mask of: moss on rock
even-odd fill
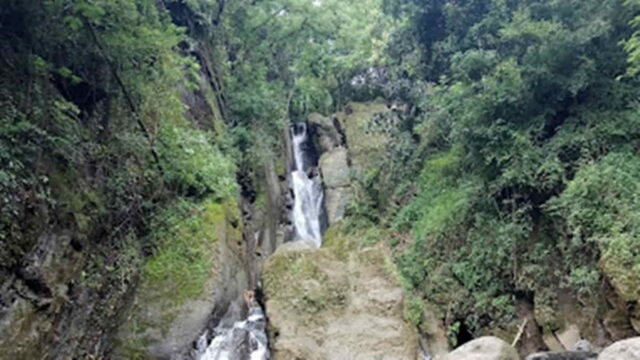
[[[122,328],[119,337],[120,343],[116,352],[119,358],[136,359],[155,358],[165,350],[165,341],[176,347],[188,345],[206,323],[208,317],[215,305],[212,296],[220,266],[219,241],[235,245],[242,236],[242,231],[237,204],[232,199],[222,203],[209,199],[199,203],[179,202],[158,216],[154,222],[154,242],[161,244],[149,260],[144,265],[136,298],[126,323]],[[181,327],[180,334],[172,330],[177,327]]]
[[[333,255],[325,248],[317,251],[307,250],[283,251],[269,261],[263,279],[268,298],[276,301],[295,312],[303,321],[312,321],[319,312],[330,309],[337,310],[344,305],[345,300],[348,289],[348,284],[345,278],[331,276],[325,269],[324,265],[329,264]]]
[[[145,265],[142,277],[141,288],[145,291],[152,292],[156,296],[160,296],[168,302],[179,305],[187,299],[201,296],[204,289],[204,283],[211,274],[214,265],[215,245],[217,238],[217,229],[223,227],[225,222],[225,205],[210,201],[206,201],[199,205],[180,203],[174,208],[168,210],[161,216],[168,219],[167,224],[153,236],[159,237],[161,245],[158,250]]]
[[[336,114],[343,126],[348,140],[349,152],[352,161],[352,165],[355,170],[365,169],[377,159],[384,155],[384,145],[388,142],[389,138],[385,134],[379,133],[372,133],[366,130],[370,120],[375,115],[390,112],[386,105],[382,100],[377,100],[372,102],[364,103],[352,102],[347,105],[345,112],[341,112]]]
[[[267,303],[266,307],[270,322],[270,335],[272,339],[275,359],[326,359],[333,358],[366,359],[386,357],[413,359],[417,353],[417,338],[416,329],[405,321],[403,315],[403,292],[389,266],[393,265],[382,246],[359,248],[357,236],[347,234],[338,225],[327,232],[324,247],[320,249],[312,249],[298,243],[290,243],[283,246],[265,263],[262,279]]]

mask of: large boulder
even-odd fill
[[[341,132],[341,126],[338,120],[335,118],[326,117],[317,113],[313,113],[308,116],[308,121],[311,127],[313,128],[316,135],[318,150],[322,153],[329,152],[335,148],[344,145],[345,140]]]
[[[348,157],[346,148],[342,147],[338,147],[330,152],[324,154],[320,157],[319,164],[322,174],[324,183],[326,187],[331,188],[350,186],[350,168],[348,164]]]
[[[306,359],[311,360],[368,360],[372,359],[391,360],[416,360],[419,351],[416,329],[405,321],[403,315],[403,292],[396,280],[391,263],[382,247],[377,247],[358,250],[348,242],[329,234],[325,239],[325,246],[320,249],[286,246],[280,247],[265,264],[263,275],[263,284],[266,300],[266,308],[269,321],[269,332],[274,360]]]
[[[348,161],[347,149],[343,147],[338,147],[322,155],[319,161],[319,166],[322,176],[325,188],[325,207],[327,211],[327,217],[329,224],[333,224],[343,218],[345,214],[347,205],[351,198],[351,189],[350,184],[351,178],[350,167]]]
[[[442,360],[520,360],[517,351],[507,343],[499,338],[487,336],[476,339],[461,346],[445,356]]]
[[[327,213],[328,224],[333,224],[345,217],[347,206],[352,197],[351,187],[341,187],[339,188],[329,188],[325,190],[325,206]]]
[[[392,113],[383,100],[378,100],[366,103],[353,102],[344,107],[344,111],[336,113],[333,117],[327,117],[317,114],[310,114],[308,120],[315,134],[317,148],[320,152],[319,167],[322,173],[325,187],[325,205],[328,223],[333,224],[343,218],[352,194],[351,183],[352,174],[364,174],[370,168],[386,156],[385,150],[390,137],[382,132],[368,131],[372,118],[383,117]]]
[[[387,144],[390,140],[389,136],[381,132],[372,132],[368,130],[372,118],[381,114],[388,114],[390,111],[384,101],[379,100],[367,103],[363,103],[351,102],[346,106],[344,111],[336,114],[337,118],[344,128],[344,132],[347,140],[352,168],[356,171],[365,171],[382,159],[386,156],[385,150]]]
[[[600,360],[636,360],[640,359],[640,336],[632,338],[617,342],[606,348],[602,352],[597,359]]]

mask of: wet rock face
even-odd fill
[[[617,342],[610,346],[604,349],[597,359],[600,360],[636,360],[640,359],[640,337],[636,337],[625,340]]]
[[[25,265],[19,272],[19,276],[34,293],[46,299],[55,296],[65,296],[66,291],[65,286],[65,282],[71,278],[78,269],[67,257],[74,257],[75,252],[71,247],[71,237],[69,234],[59,235],[53,235],[45,234],[39,238],[36,246],[24,261]]]
[[[0,359],[22,360],[41,359],[85,359],[107,352],[110,346],[109,337],[119,322],[119,315],[126,303],[132,289],[133,280],[130,276],[100,268],[96,270],[91,267],[91,256],[96,253],[107,254],[107,249],[96,246],[88,246],[78,234],[70,231],[51,231],[40,236],[32,250],[22,259],[20,268],[10,277],[0,285]],[[120,259],[115,253],[113,263]]]
[[[206,248],[212,260],[207,275],[203,280],[201,291],[184,297],[174,291],[168,293],[166,289],[170,284],[158,283],[158,280],[143,273],[131,308],[116,337],[116,346],[111,359],[151,358],[156,359],[183,358],[191,350],[193,343],[200,336],[210,323],[211,318],[225,311],[231,302],[238,298],[248,282],[245,267],[247,253],[242,235],[242,224],[236,202],[230,201],[224,204],[214,203],[200,213],[200,221],[206,223],[205,227],[198,232],[185,231],[186,225],[178,223],[176,227],[182,226],[181,236],[188,238],[195,243],[199,238],[206,242]],[[163,256],[162,247],[155,256]],[[186,267],[185,272],[192,271]]]
[[[23,261],[23,266],[18,270],[16,275],[0,285],[0,358],[4,355],[13,359],[36,358],[62,349],[46,349],[45,340],[47,333],[56,326],[55,322],[56,316],[65,316],[68,309],[69,299],[69,285],[74,276],[78,273],[83,263],[81,254],[77,253],[70,245],[73,237],[69,234],[46,234],[39,237],[36,245]],[[64,321],[72,321],[66,317]]]
[[[315,130],[311,132],[315,135],[315,142],[320,153],[318,166],[322,175],[325,191],[325,196],[324,200],[328,223],[332,224],[342,219],[345,215],[347,205],[351,198],[351,171],[349,163],[349,156],[347,148],[347,139],[341,124],[337,117],[330,118],[317,114],[311,114],[309,117],[309,125]]]
[[[314,360],[345,359],[362,360],[378,359],[392,360],[415,360],[418,352],[416,331],[403,320],[403,292],[390,275],[386,273],[384,252],[378,248],[356,250],[343,243],[337,243],[330,237],[325,239],[325,247],[314,250],[295,243],[285,244],[265,264],[263,279],[273,360],[301,359]]]
[[[445,356],[442,360],[518,360],[520,359],[516,350],[506,342],[496,337],[480,337],[461,346]]]
[[[342,131],[341,126],[338,120],[315,113],[311,113],[308,118],[309,123],[312,129],[312,133],[316,136],[316,147],[320,153],[325,153],[329,152],[335,148],[346,145],[346,140]]]

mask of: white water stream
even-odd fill
[[[250,308],[246,321],[237,321],[229,325],[222,323],[214,330],[214,337],[208,345],[208,332],[205,332],[199,339],[196,348],[196,359],[201,360],[268,360],[269,356],[268,343],[266,331],[266,319],[263,310],[256,301]]]
[[[303,241],[308,242],[316,247],[320,247],[322,243],[322,239],[320,217],[322,209],[323,197],[323,189],[317,171],[305,162],[305,146],[308,139],[308,135],[306,123],[297,123],[291,127],[291,135],[294,165],[291,174],[291,183],[294,195],[294,204],[292,213],[292,217],[295,231],[294,238],[297,241]]]
[[[222,322],[213,330],[214,334],[210,335],[208,331],[201,335],[196,345],[195,359],[200,360],[269,360],[269,354],[264,311],[256,301],[252,300],[247,303],[249,310],[247,318],[241,321],[233,321],[239,317],[230,310],[226,320]],[[290,133],[292,142],[293,160],[293,168],[291,172],[291,184],[294,196],[294,204],[291,215],[293,220],[294,230],[294,240],[307,242],[316,247],[320,247],[322,243],[321,225],[320,218],[322,210],[323,190],[321,182],[316,169],[304,160],[310,156],[306,153],[309,140],[306,123],[297,123],[291,127]]]

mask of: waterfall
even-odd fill
[[[263,310],[253,296],[253,292],[247,292],[250,296],[244,299],[249,309],[246,320],[241,320],[240,309],[237,304],[232,304],[223,318],[215,329],[204,332],[197,341],[192,357],[197,360],[268,360],[270,356],[266,328],[266,318]],[[290,132],[292,144],[293,161],[291,173],[291,185],[293,192],[294,202],[291,214],[294,227],[294,241],[305,241],[319,248],[322,244],[321,223],[323,200],[323,189],[318,172],[310,160],[312,156],[306,123],[297,123],[291,127]]]
[[[291,185],[293,190],[294,200],[294,206],[291,214],[295,232],[294,239],[297,241],[305,241],[310,243],[319,248],[322,243],[321,227],[320,218],[322,209],[323,197],[323,190],[317,171],[308,161],[304,161],[310,157],[308,153],[308,133],[306,123],[298,123],[291,126],[290,133],[292,142],[293,164],[291,175]]]
[[[247,302],[249,305],[249,311],[246,320],[240,321],[221,321],[219,325],[213,330],[213,337],[208,344],[209,334],[207,330],[197,341],[195,359],[200,360],[269,360],[268,342],[266,328],[266,320],[263,309],[255,300],[251,299]],[[236,317],[231,314],[231,318]]]

